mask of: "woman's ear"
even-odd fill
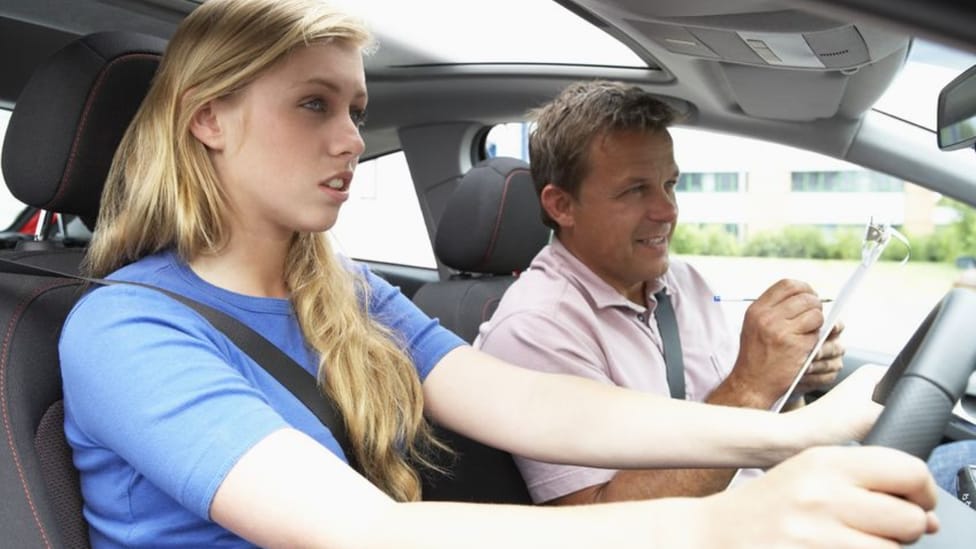
[[[570,227],[575,224],[574,213],[574,201],[567,191],[550,183],[543,188],[540,197],[541,205],[550,218],[556,222],[562,228]]]
[[[209,101],[202,106],[198,108],[191,118],[190,123],[190,132],[203,144],[209,149],[216,150],[223,150],[225,143],[225,135],[223,131],[212,101]]]

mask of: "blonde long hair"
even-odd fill
[[[87,273],[99,277],[150,254],[172,247],[187,262],[200,254],[218,254],[229,241],[227,213],[231,211],[205,147],[189,132],[191,115],[208,102],[245,87],[291,51],[313,43],[338,42],[366,49],[373,43],[368,29],[359,21],[317,0],[209,0],[187,17],[172,38],[146,98],[118,148],[104,189],[99,219],[85,265]],[[286,261],[285,276],[295,313],[308,343],[321,354],[317,380],[336,403],[344,419],[355,456],[367,478],[397,500],[415,500],[420,498],[420,478],[409,462],[429,464],[424,454],[433,446],[439,447],[422,415],[423,397],[416,369],[393,333],[368,317],[368,285],[337,260],[324,233],[300,233],[293,238]]]

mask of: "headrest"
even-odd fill
[[[108,32],[89,35],[72,42],[37,68],[21,93],[9,122],[2,157],[4,178],[12,194],[26,204],[51,211],[80,215],[89,227],[94,227],[103,186],[116,148],[147,91],[166,45],[165,40],[141,34],[122,32]]]
[[[550,231],[541,221],[539,203],[527,162],[514,158],[497,157],[482,161],[470,169],[463,177],[449,199],[437,229],[434,251],[440,261],[452,268],[467,273],[509,274],[526,269],[535,255],[548,243]]]

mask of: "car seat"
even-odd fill
[[[81,217],[92,228],[96,219],[101,190],[116,147],[147,90],[166,44],[162,39],[130,33],[97,33],[70,43],[35,71],[17,102],[5,136],[2,168],[6,182],[13,195],[32,207]],[[0,450],[0,528],[3,532],[3,547],[89,548],[87,525],[83,517],[79,481],[63,431],[63,409],[57,347],[61,324],[83,289],[78,281],[0,273],[0,327],[4,336],[0,348],[0,415],[5,443]],[[42,242],[27,249],[5,250],[1,257],[70,272],[77,272],[84,249],[47,246]]]
[[[434,253],[440,261],[456,271],[448,280],[424,284],[413,297],[414,303],[429,315],[439,319],[440,323],[470,343],[474,341],[480,325],[493,314],[504,292],[520,272],[528,267],[533,257],[548,243],[550,231],[541,221],[540,207],[527,162],[514,158],[496,157],[479,162],[464,175],[449,198],[437,227],[434,245]]]
[[[465,174],[448,200],[435,237],[435,253],[440,261],[458,272],[447,280],[424,284],[413,297],[415,304],[468,342],[474,341],[481,323],[489,319],[505,291],[549,240],[549,230],[541,221],[539,204],[528,166],[524,161],[513,158],[498,157],[481,161]],[[504,503],[532,503],[525,484],[510,454],[487,446],[444,428],[435,425],[435,433],[452,447],[457,457],[453,463],[447,458],[442,464],[451,466],[451,477],[447,479],[432,473],[424,476],[424,499]]]

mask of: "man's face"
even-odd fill
[[[672,140],[667,131],[653,132],[626,131],[611,133],[593,140],[588,149],[588,172],[582,181],[577,198],[569,198],[565,215],[560,218],[560,241],[603,280],[631,299],[640,298],[643,282],[661,276],[668,269],[668,246],[676,225],[678,210],[675,198],[675,188],[679,173],[674,160]]]

